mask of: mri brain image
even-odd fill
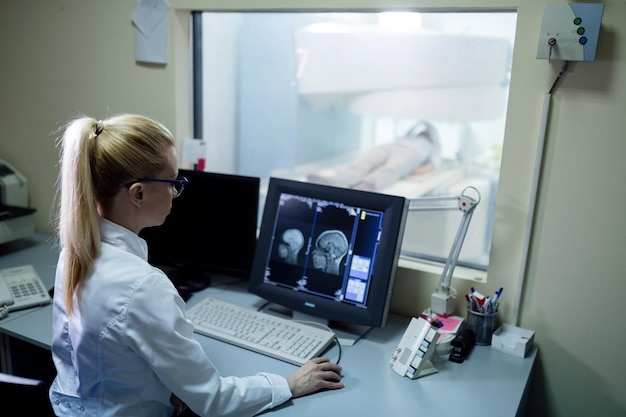
[[[282,241],[279,245],[278,250],[279,255],[287,264],[298,265],[298,255],[304,244],[304,237],[302,232],[299,229],[293,228],[284,231],[281,237]]]
[[[315,246],[312,253],[312,257],[314,268],[321,270],[324,272],[340,275],[339,267],[348,250],[348,241],[344,233],[339,230],[327,230],[319,235],[315,242]]]

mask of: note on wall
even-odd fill
[[[195,139],[185,138],[183,148],[183,153],[182,160],[183,164],[187,164],[199,170],[203,171],[205,167],[206,160],[207,144],[205,140]]]
[[[135,27],[135,57],[136,61],[141,62],[163,64],[167,64],[168,34],[168,20],[169,6],[166,0],[140,0],[130,17]]]

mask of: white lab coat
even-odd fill
[[[101,252],[87,281],[73,316],[68,318],[64,305],[61,278],[64,263],[60,260],[57,268],[53,309],[53,327],[52,352],[57,375],[50,389],[50,399],[57,416],[131,416],[170,417],[174,410],[169,398],[172,391],[197,414],[209,416],[251,416],[288,400],[291,396],[287,381],[281,376],[264,373],[244,378],[222,377],[206,355],[199,343],[193,339],[193,325],[185,313],[185,304],[165,273],[147,263],[147,246],[145,241],[130,231],[110,221],[101,220]]]

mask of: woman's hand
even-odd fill
[[[327,358],[320,357],[312,359],[308,361],[297,370],[293,374],[286,378],[292,393],[293,398],[299,397],[316,392],[323,389],[339,389],[345,387],[341,380],[340,373],[342,369],[338,364],[333,363]]]

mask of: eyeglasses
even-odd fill
[[[174,198],[175,198],[181,195],[185,187],[189,182],[187,178],[182,175],[174,180],[159,179],[151,178],[141,178],[124,184],[125,187],[128,188],[134,184],[140,182],[158,182],[167,183],[172,185],[174,193]]]

